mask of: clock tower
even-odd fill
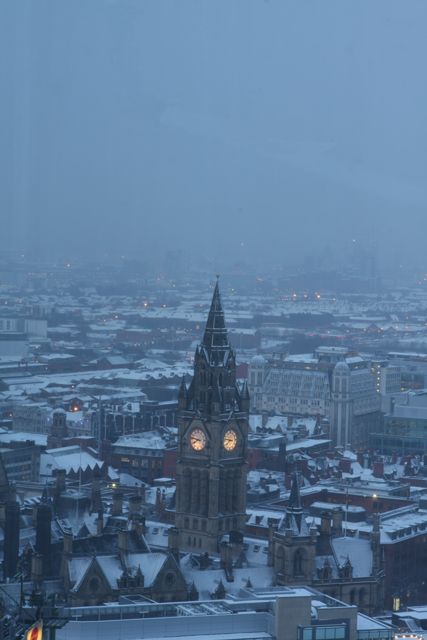
[[[179,391],[177,483],[176,490],[176,528],[179,550],[184,551],[218,553],[218,543],[224,534],[243,534],[246,520],[246,484],[247,468],[246,464],[248,425],[249,395],[246,382],[240,390],[236,383],[236,369],[235,354],[228,341],[219,289],[217,281],[202,342],[196,349],[194,364],[194,375],[188,390],[184,380]]]

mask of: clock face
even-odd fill
[[[224,448],[228,451],[233,451],[235,448],[237,444],[237,433],[232,429],[230,429],[225,432],[223,440],[223,444]]]
[[[192,448],[196,451],[201,451],[205,448],[206,444],[206,435],[202,430],[197,428],[190,432],[190,443]]]

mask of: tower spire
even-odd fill
[[[225,352],[230,348],[221,299],[219,288],[219,277],[218,275],[214,290],[210,309],[208,317],[202,342],[202,346],[206,351],[209,357],[210,364],[219,364],[223,361]]]
[[[295,522],[297,526],[299,532],[301,532],[303,521],[303,510],[301,504],[301,500],[299,488],[299,483],[298,476],[297,472],[294,472],[293,477],[289,501],[286,510],[286,516],[285,520],[287,528],[293,528],[291,523]]]

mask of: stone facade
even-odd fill
[[[219,552],[219,541],[223,535],[233,532],[237,535],[243,535],[246,521],[246,465],[249,398],[246,384],[240,391],[236,385],[236,369],[235,354],[229,344],[217,282],[202,343],[196,350],[193,380],[189,388],[182,382],[179,395],[179,416],[178,421],[179,437],[177,466],[176,523],[179,550],[215,554]]]

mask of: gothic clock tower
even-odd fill
[[[188,390],[183,380],[179,394],[177,482],[176,497],[176,526],[179,550],[185,551],[217,553],[219,541],[224,534],[235,532],[243,534],[246,520],[246,484],[247,468],[246,464],[248,425],[249,396],[246,383],[240,390],[236,383],[236,371],[235,354],[229,343],[217,281],[203,339],[195,352],[194,375]]]

